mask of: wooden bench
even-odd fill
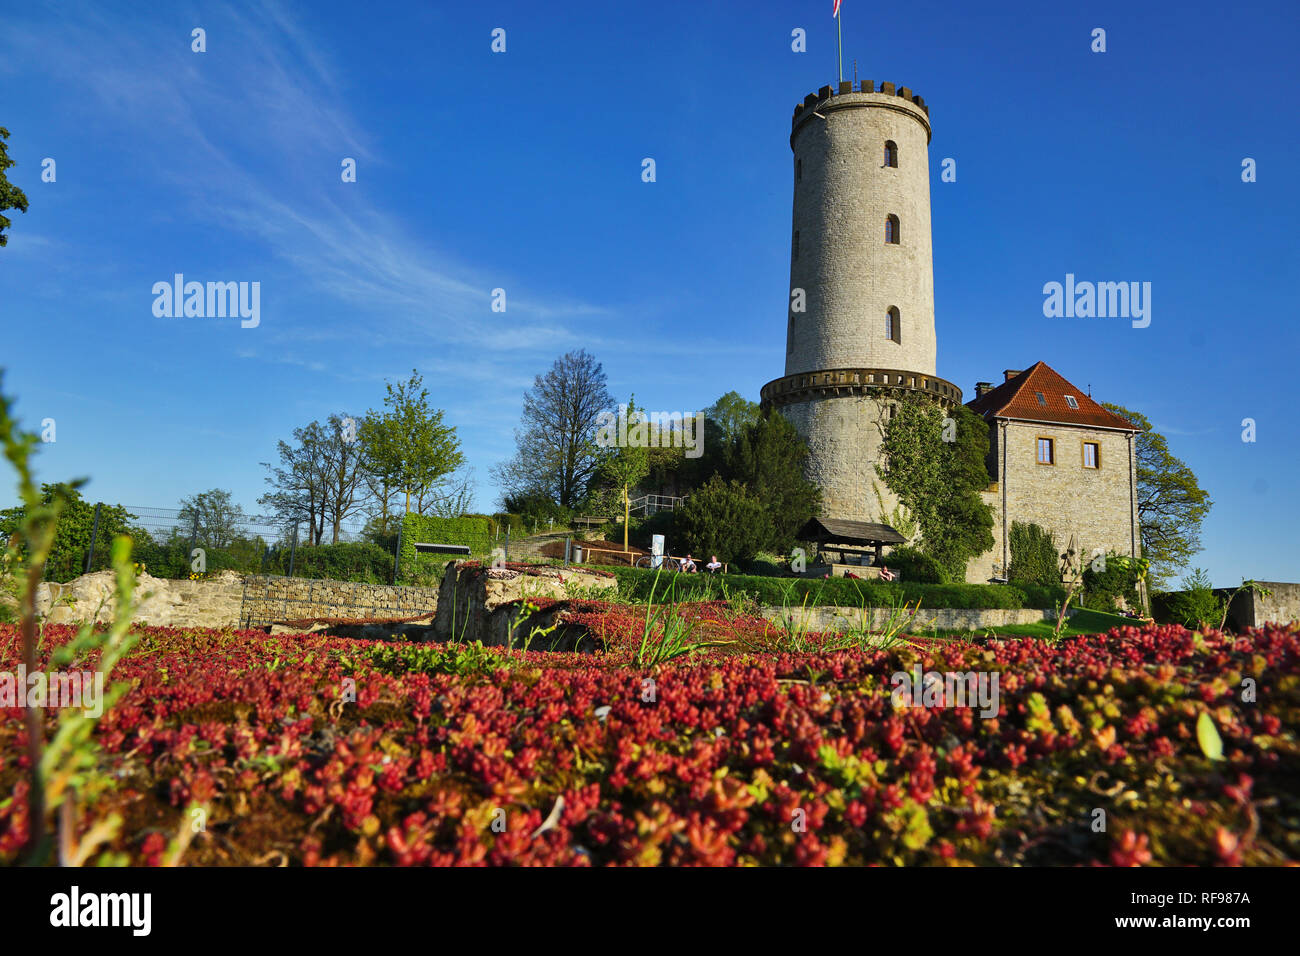
[[[472,553],[469,546],[453,544],[429,543],[418,542],[413,545],[417,553],[447,554],[464,556],[468,556]]]

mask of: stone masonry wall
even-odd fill
[[[280,621],[313,618],[363,619],[412,617],[437,610],[437,588],[427,587],[398,587],[309,579],[240,575],[226,571],[204,581],[158,579],[145,574],[138,577],[133,621],[147,625],[185,627],[229,627],[262,625]],[[43,583],[37,593],[37,610],[53,624],[79,623],[98,613],[101,623],[112,619],[113,575],[108,570],[82,576],[67,584]]]
[[[973,560],[968,567],[968,581],[987,581],[995,564],[1004,572],[1010,559],[1009,529],[1014,522],[1033,522],[1053,532],[1059,550],[1064,551],[1074,537],[1080,556],[1086,561],[1097,548],[1122,554],[1140,553],[1140,535],[1137,522],[1135,468],[1131,468],[1131,443],[1126,433],[1081,427],[1024,422],[994,423],[994,439],[999,443],[996,460],[998,490],[984,493],[983,499],[995,508],[994,550]],[[1054,439],[1055,465],[1037,463],[1037,438]],[[1083,468],[1083,442],[1096,442],[1099,446],[1100,468]],[[1005,440],[1005,474],[1001,443]],[[1005,500],[1005,522],[1002,512]]]
[[[802,288],[806,296],[805,312],[788,311],[786,373],[857,366],[895,368],[933,374],[936,368],[928,156],[929,120],[922,108],[893,94],[859,93],[836,94],[816,108],[821,115],[797,117],[791,141],[795,175],[791,240],[791,289]],[[891,306],[900,310],[901,341],[891,341],[886,333],[885,315]],[[886,216],[899,217],[900,243],[885,243]],[[885,166],[883,156],[886,140],[898,145],[898,166]],[[793,249],[795,232],[799,233],[798,252]]]
[[[244,607],[241,623],[246,626],[312,618],[363,619],[411,617],[437,611],[438,587],[401,586],[249,575],[244,584]]]
[[[160,579],[146,574],[139,575],[133,597],[135,608],[132,618],[137,623],[158,626],[193,627],[222,627],[238,625],[243,588],[242,576],[225,570],[211,579],[200,581]],[[81,576],[67,583],[48,582],[40,584],[36,597],[36,609],[50,624],[78,624],[93,617],[102,622],[111,621],[114,611],[114,571],[104,570]]]
[[[1279,582],[1258,582],[1272,593],[1266,596],[1248,592],[1240,593],[1233,601],[1229,619],[1235,627],[1259,627],[1267,623],[1287,624],[1294,621],[1300,621],[1300,584]]]
[[[909,628],[915,630],[932,628],[958,630],[976,630],[987,627],[1027,624],[1056,619],[1056,611],[1049,609],[929,609],[921,608]],[[875,608],[865,612],[858,608],[827,606],[802,608],[763,607],[759,612],[767,619],[776,622],[788,620],[796,626],[803,625],[809,632],[838,632],[868,626],[874,630],[880,630],[892,614],[889,609]]]
[[[820,488],[823,494],[821,514],[839,519],[878,522],[882,520],[880,507],[873,490],[873,482],[881,493],[887,514],[897,505],[897,498],[878,475],[875,464],[880,458],[884,403],[864,395],[846,395],[841,397],[789,404],[779,409],[808,444],[810,453],[805,463],[805,477]]]

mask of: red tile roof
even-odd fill
[[[1079,426],[1141,431],[1136,425],[1103,407],[1065,379],[1045,363],[1040,361],[997,387],[967,403],[970,409],[988,420],[997,417],[1028,421],[1060,423]],[[1067,395],[1073,396],[1078,407],[1072,409],[1065,399]],[[1045,404],[1038,401],[1038,393],[1042,394]]]

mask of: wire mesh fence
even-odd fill
[[[147,506],[108,506],[99,504],[84,521],[69,524],[64,539],[46,567],[46,578],[60,581],[110,567],[112,539],[122,533],[132,538],[132,557],[137,566],[158,578],[200,577],[228,570],[240,573],[291,573],[323,577],[341,574],[382,582],[392,576],[393,550],[365,540],[360,522],[342,522],[336,530],[333,525],[317,526],[239,512],[218,513]],[[333,546],[326,549],[316,543],[318,539]]]
[[[507,525],[488,533],[457,533],[446,540],[402,542],[400,532],[368,538],[360,521],[321,524],[233,512],[206,512],[202,510],[99,504],[61,531],[62,540],[46,567],[46,579],[61,582],[110,567],[113,537],[124,533],[132,539],[132,559],[139,569],[161,579],[205,578],[223,572],[380,584],[435,584],[448,562],[462,557],[483,561],[564,561],[568,552],[563,534],[513,535]]]

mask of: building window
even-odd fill
[[[1036,397],[1039,405],[1042,406],[1046,406],[1045,395],[1041,392],[1035,392]]]
[[[792,255],[795,260],[799,259],[800,236],[799,231],[795,231],[792,244]]]
[[[1100,465],[1099,448],[1098,443],[1092,442],[1084,442],[1082,448],[1083,467],[1086,469],[1099,469]]]
[[[1054,465],[1054,443],[1053,439],[1045,437],[1037,437],[1037,460],[1038,464],[1049,465]]]
[[[886,141],[884,148],[884,166],[895,168],[898,166],[898,149],[896,145],[893,141]]]
[[[887,216],[885,226],[885,242],[891,244],[899,244],[900,238],[899,220],[897,216],[891,214]]]
[[[1064,397],[1067,404],[1071,409],[1078,409],[1078,404],[1076,398],[1072,395],[1065,395]]]
[[[887,339],[896,342],[901,342],[901,323],[899,310],[895,307],[891,307],[887,310],[886,317],[886,322],[885,326]]]
[[[796,162],[796,182],[801,182],[802,176],[802,160],[798,159]]]

